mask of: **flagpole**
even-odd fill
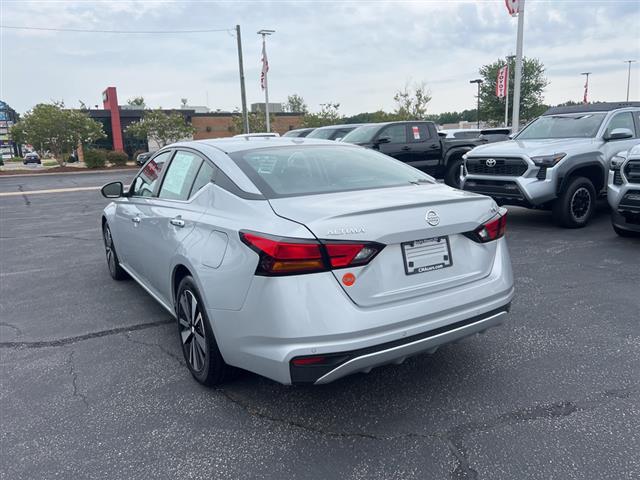
[[[262,35],[263,45],[263,87],[265,94],[265,113],[266,117],[265,121],[266,131],[268,134],[270,131],[270,122],[269,107],[268,84],[268,61],[266,51],[266,36],[271,34],[275,32],[274,30],[268,30],[264,29],[257,32],[258,34]],[[264,67],[266,62],[266,68]]]
[[[514,78],[514,91],[512,119],[512,124],[513,134],[519,131],[520,98],[521,96],[521,84],[523,61],[523,40],[524,22],[525,0],[519,0],[518,5],[518,26],[517,37],[516,58]]]

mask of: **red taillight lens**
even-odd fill
[[[260,275],[283,275],[318,272],[332,269],[366,265],[383,249],[385,245],[369,242],[324,242],[312,240],[284,238],[250,232],[240,232],[240,237],[243,242],[259,254],[260,260],[256,273]]]
[[[326,359],[324,356],[316,356],[312,357],[299,357],[292,359],[291,363],[296,366],[304,366],[321,364],[325,363]]]
[[[472,232],[465,234],[471,239],[480,243],[484,243],[498,239],[504,236],[506,228],[506,224],[507,214],[506,209],[502,209],[498,214],[498,215],[482,225]]]

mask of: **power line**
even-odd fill
[[[26,26],[14,26],[0,25],[1,29],[40,31],[70,32],[79,33],[96,33],[119,34],[187,34],[200,33],[223,32],[233,32],[234,28],[218,29],[206,29],[184,30],[148,30],[144,31],[126,30],[99,30],[83,29],[61,28],[36,27]]]

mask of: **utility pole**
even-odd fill
[[[633,60],[628,60],[624,62],[627,63],[628,63],[628,76],[627,87],[626,100],[628,103],[629,99],[630,87],[631,65],[633,63],[637,61]]]
[[[272,34],[276,31],[274,30],[263,29],[257,32],[257,33],[262,36],[263,45],[262,56],[263,56],[262,61],[262,87],[265,93],[265,98],[266,132],[270,132],[270,121],[269,108],[268,85],[268,63],[266,51],[266,37]]]
[[[586,104],[588,103],[588,93],[589,75],[593,72],[582,72],[581,75],[585,75],[586,77],[586,79],[584,89],[583,103]]]
[[[243,133],[249,133],[249,124],[247,106],[246,99],[245,80],[243,64],[242,46],[241,39],[241,34],[240,25],[236,25],[236,34],[238,55],[239,69],[240,81],[241,95],[241,99],[243,122]],[[208,103],[208,92],[207,94],[207,105]]]
[[[524,22],[525,0],[520,0],[518,4],[518,27],[517,36],[516,57],[514,79],[514,91],[512,121],[512,133],[517,133],[519,129],[520,99],[521,95],[521,85],[523,62],[523,38]]]
[[[480,112],[480,87],[484,80],[480,79],[474,79],[476,80],[471,80],[470,83],[474,83],[477,84],[477,129],[481,128],[480,127],[480,116],[479,118]]]

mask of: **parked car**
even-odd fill
[[[296,129],[290,130],[283,134],[284,137],[298,137],[300,138],[308,136],[309,134],[315,130],[315,128],[299,128],[301,129]]]
[[[425,172],[437,178],[443,178],[446,184],[455,187],[459,187],[459,173],[463,160],[463,155],[471,150],[476,146],[487,142],[478,138],[470,139],[450,139],[440,136],[433,122],[423,121],[402,121],[364,125],[344,137],[342,141],[356,144],[377,150]]]
[[[514,292],[512,270],[504,237],[506,214],[489,197],[469,194],[438,183],[425,174],[378,152],[348,144],[316,140],[279,138],[254,140],[228,139],[182,142],[163,148],[142,168],[125,193],[121,181],[104,185],[101,193],[112,200],[101,216],[108,270],[116,281],[130,275],[177,319],[179,338],[187,366],[196,380],[209,386],[223,381],[233,365],[284,383],[327,383],[349,374],[392,362],[399,363],[408,357],[485,330],[504,321]]]
[[[37,152],[29,152],[31,153],[26,153],[23,158],[23,163],[24,165],[31,164],[41,164],[41,159]]]
[[[350,132],[363,124],[347,124],[345,125],[335,125],[320,127],[315,129],[307,135],[308,138],[312,138],[330,140],[338,141],[342,139]]]
[[[138,154],[136,158],[136,164],[139,166],[145,165],[146,161],[156,152],[145,152]]]
[[[493,143],[497,142],[506,141],[511,139],[511,128],[506,128],[492,128],[482,129],[480,132],[480,138],[485,140],[489,143]]]
[[[530,208],[544,208],[552,210],[555,221],[562,226],[569,228],[577,228],[585,226],[591,218],[598,194],[605,193],[610,159],[617,153],[627,149],[640,142],[640,102],[626,103],[607,103],[551,108],[516,135],[513,140],[477,147],[466,155],[464,178],[461,185],[464,190],[490,195],[500,204],[520,205]]]
[[[640,145],[637,145],[628,151],[622,152],[612,158],[608,181],[608,200],[612,210],[612,227],[619,236],[640,236]]]
[[[257,133],[240,134],[234,135],[234,138],[265,138],[280,137],[279,133],[275,132],[255,132]]]

